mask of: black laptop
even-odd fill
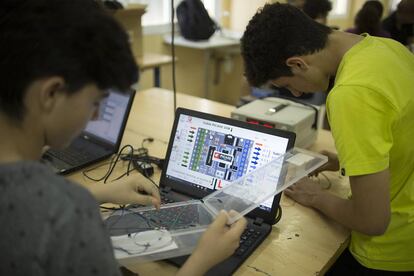
[[[160,190],[162,199],[164,203],[183,201],[191,199],[201,199],[210,193],[227,185],[238,178],[273,159],[294,146],[295,134],[291,132],[255,125],[227,118],[185,109],[178,108],[176,114],[160,182]],[[248,225],[241,238],[240,246],[231,257],[209,270],[207,275],[231,275],[263,241],[270,233],[278,215],[280,194],[273,198],[263,203],[247,215]],[[180,266],[184,263],[188,256],[184,256],[167,260],[174,264]]]
[[[49,149],[42,157],[42,162],[46,163],[52,167],[58,174],[66,174],[78,170],[96,162],[100,161],[110,156],[118,151],[120,146],[124,131],[131,107],[135,93],[134,91],[126,93],[120,93],[114,90],[109,90],[109,95],[101,102],[99,110],[99,119],[89,121],[87,125],[80,135],[65,149],[61,150]]]

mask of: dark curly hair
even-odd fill
[[[254,86],[260,86],[272,79],[276,79],[282,76],[291,76],[292,73],[290,69],[285,63],[288,58],[294,56],[312,54],[324,48],[326,44],[328,36],[331,32],[330,28],[316,22],[307,16],[300,10],[288,4],[275,3],[266,5],[254,15],[247,26],[241,41],[241,46],[245,67],[245,74],[250,84]]]
[[[303,7],[303,12],[313,19],[317,19],[319,17],[326,17],[328,14],[332,9],[332,4],[330,1],[326,0],[306,0]]]
[[[382,16],[384,8],[382,3],[380,1],[376,0],[369,0],[364,3],[362,8],[369,7],[371,7],[375,9],[378,13],[380,20]]]
[[[381,25],[381,18],[380,18],[378,10],[374,7],[370,6],[363,6],[358,12],[356,15],[355,20],[355,24],[357,33],[369,33],[370,35],[377,36],[380,31]]]
[[[102,6],[99,2],[91,0],[2,0],[0,7],[0,112],[14,119],[21,119],[25,111],[23,102],[24,94],[27,88],[33,81],[50,76],[60,76],[65,80],[67,93],[73,93],[88,84],[94,83],[101,89],[114,88],[123,91],[127,89],[138,80],[138,69],[129,44],[127,35],[122,28]]]

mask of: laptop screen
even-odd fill
[[[112,144],[116,144],[118,140],[124,120],[125,115],[127,111],[130,96],[128,93],[124,94],[121,94],[112,90],[109,90],[109,96],[101,101],[99,109],[99,118],[94,120],[89,121],[84,131],[85,134],[91,134]]]
[[[277,136],[260,131],[257,129],[250,129],[197,117],[180,113],[170,154],[166,173],[166,177],[177,182],[210,192],[224,187],[233,181],[258,167],[267,163],[287,151],[289,143],[289,138]],[[270,211],[272,207],[273,198],[262,203],[260,208],[266,211]]]

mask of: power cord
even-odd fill
[[[104,181],[105,184],[113,172],[113,171],[121,156],[126,155],[132,155],[134,151],[134,150],[133,146],[129,145],[124,145],[126,146],[122,147],[118,154],[117,154],[113,157],[112,157],[110,161],[93,167],[86,170],[82,171],[83,176],[87,177],[86,178],[95,182]],[[108,164],[109,164],[108,170],[106,172],[102,177],[96,178],[91,177],[88,173]],[[123,174],[114,180],[117,180],[129,174],[132,170],[131,169],[131,160],[128,164],[127,172]],[[123,153],[126,148],[127,149],[128,147],[131,151],[127,154]]]
[[[154,168],[151,164],[155,164],[158,168],[162,170],[164,165],[164,159],[159,158],[155,157],[149,155],[148,149],[144,147],[145,142],[152,142],[155,140],[152,138],[145,138],[141,144],[141,148],[136,149],[133,154],[129,155],[122,156],[121,159],[125,161],[129,161],[132,162],[132,166],[144,176],[148,178],[154,174]]]
[[[114,179],[111,180],[111,182],[118,180],[124,177],[129,175],[132,171],[136,170],[149,180],[157,189],[159,189],[158,185],[150,178],[154,173],[154,167],[150,164],[155,164],[161,169],[163,168],[164,160],[156,157],[150,156],[148,149],[143,146],[147,142],[152,142],[155,140],[150,137],[142,140],[140,148],[136,149],[131,145],[125,145],[116,155],[111,158],[109,162],[106,162],[82,171],[83,176],[92,181],[97,182],[102,181],[105,183],[108,181],[114,170],[117,164],[120,160],[124,161],[128,161],[127,170],[122,174]],[[103,176],[99,177],[92,177],[89,173],[104,166],[109,166]],[[110,207],[100,206],[102,209],[107,210],[115,211],[122,210],[126,207],[122,205],[119,207]],[[125,152],[128,148],[129,152]]]
[[[280,220],[282,216],[282,208],[279,204],[276,215],[274,222],[274,224],[278,223]]]

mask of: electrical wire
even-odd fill
[[[328,183],[327,187],[324,187],[324,189],[330,189],[332,185],[332,183],[330,179],[322,172],[320,172],[319,175],[321,175],[326,179]]]
[[[175,46],[174,42],[175,34],[175,26],[174,22],[175,14],[174,0],[171,0],[171,43],[172,63],[172,80],[173,88],[174,108],[173,113],[175,117],[175,112],[177,107],[176,84],[175,55]]]
[[[143,139],[141,143],[141,148],[145,149],[144,144],[146,142],[150,142],[150,143],[154,141],[154,138],[150,137]]]
[[[109,232],[116,230],[124,230],[129,234],[134,233],[133,229],[150,230],[163,229],[172,230],[176,229],[180,229],[184,227],[190,226],[192,227],[196,225],[196,222],[192,220],[184,223],[183,225],[177,225],[183,223],[183,216],[187,213],[187,219],[189,214],[192,215],[194,210],[192,209],[198,207],[191,205],[181,205],[159,210],[140,211],[135,211],[132,209],[125,208],[121,208],[115,212],[112,213],[105,222],[107,224],[107,228]],[[134,218],[132,225],[125,216],[132,215],[139,217],[142,220],[135,220]],[[164,216],[167,215],[169,218],[167,222],[162,221],[158,220]],[[144,228],[140,225],[143,222],[148,226]],[[128,220],[124,223],[123,219]],[[129,225],[124,227],[123,224]],[[113,222],[110,218],[114,218]],[[154,213],[150,212],[154,211]],[[146,215],[142,214],[145,213]]]
[[[114,179],[110,181],[112,182],[118,180],[124,177],[129,175],[135,168],[132,164],[132,162],[137,161],[150,163],[151,162],[160,161],[160,159],[150,156],[148,149],[144,147],[145,142],[152,142],[155,140],[150,137],[142,140],[141,144],[141,148],[134,149],[132,145],[125,145],[116,155],[111,158],[109,162],[106,162],[93,167],[82,171],[83,176],[92,181],[98,182],[103,180],[105,184],[113,172],[119,160],[128,161],[127,171],[125,172]],[[109,165],[106,171],[103,176],[96,178],[89,175],[90,172],[107,165]],[[114,211],[123,210],[125,206],[120,204],[120,207],[106,207],[101,205],[100,208],[107,211]],[[157,183],[151,179],[149,175],[142,173],[142,175],[146,178],[159,190]],[[125,149],[130,149],[128,153],[124,153]]]
[[[82,171],[83,176],[84,176],[88,179],[93,181],[98,182],[103,180],[105,184],[112,173],[121,156],[124,156],[123,152],[126,148],[130,148],[131,150],[129,154],[130,155],[132,154],[134,150],[132,146],[130,145],[125,145],[119,152],[116,156],[112,157],[110,161],[88,169]],[[109,164],[108,170],[106,172],[103,176],[98,178],[94,178],[88,175],[88,173],[99,168]],[[122,175],[129,175],[129,172],[131,172],[130,167],[131,169],[131,160],[128,165],[128,169],[126,174]],[[121,177],[116,178],[120,180]]]
[[[156,184],[154,180],[149,177],[146,176],[146,177],[159,191],[159,186]]]
[[[130,145],[126,145],[119,151],[121,152],[117,155],[115,160],[112,166],[109,171],[109,172],[104,179],[104,184],[108,180],[114,169],[124,149],[129,148],[132,150],[130,152],[131,156],[134,150],[132,146]],[[129,172],[131,164],[131,159],[128,164],[127,175],[129,175]]]
[[[278,223],[280,220],[282,216],[282,209],[281,205],[279,205],[277,210],[276,215],[274,222],[274,224]]]

